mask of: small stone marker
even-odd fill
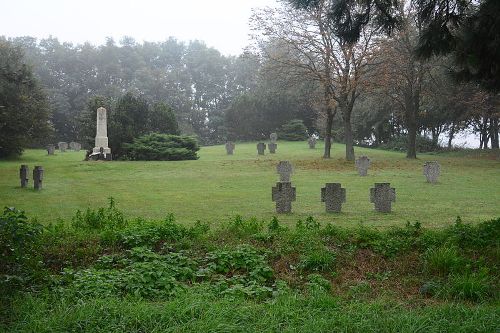
[[[291,203],[296,200],[296,188],[291,186],[291,182],[278,182],[275,187],[272,188],[272,201],[276,202],[276,213],[287,213],[291,212]]]
[[[227,154],[228,155],[233,155],[234,149],[235,149],[235,145],[234,143],[229,141],[230,142],[226,142],[225,147]]]
[[[308,140],[309,148],[311,149],[315,149],[316,142],[317,142],[316,138],[311,136],[311,138],[310,136]]]
[[[260,155],[264,155],[264,152],[266,148],[266,144],[262,142],[261,142],[257,144],[257,148],[259,156]]]
[[[36,190],[40,190],[42,189],[42,185],[44,170],[42,166],[35,166],[33,173],[34,189]]]
[[[48,155],[54,155],[55,149],[55,145],[49,144],[47,147],[47,151]]]
[[[436,161],[426,161],[424,165],[423,170],[423,174],[426,176],[427,182],[432,183],[434,184],[438,182],[438,179],[440,175],[440,164]]]
[[[293,172],[293,168],[290,162],[288,161],[280,161],[277,166],[277,172],[280,176],[280,182],[290,182],[291,175]]]
[[[277,133],[274,133],[274,132],[270,134],[270,139],[271,143],[276,143],[278,138],[278,137]]]
[[[26,188],[28,184],[29,178],[29,169],[28,165],[21,165],[19,174],[20,174],[21,189],[22,188]]]
[[[391,204],[396,201],[396,193],[395,188],[391,188],[389,183],[375,183],[375,187],[370,189],[370,202],[375,204],[375,209],[379,212],[391,212]]]
[[[65,142],[59,142],[58,145],[58,147],[61,152],[65,152],[68,147],[68,144]]]
[[[321,201],[325,203],[326,212],[341,212],[342,203],[346,202],[346,189],[341,187],[341,183],[326,183],[324,188],[321,188]]]
[[[371,163],[369,158],[366,156],[360,156],[357,160],[356,158],[355,164],[358,170],[358,174],[361,176],[367,176],[368,170],[370,166]]]
[[[271,154],[275,154],[277,148],[277,144],[273,142],[272,142],[268,144],[269,151]]]
[[[75,151],[80,151],[81,149],[81,144],[77,142],[70,142],[69,146],[70,148],[71,149]]]

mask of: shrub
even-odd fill
[[[307,129],[302,120],[295,119],[288,122],[281,126],[279,133],[279,138],[283,140],[294,141],[302,141],[307,139]]]
[[[194,137],[163,134],[155,133],[151,133],[134,139],[132,144],[128,143],[124,144],[125,152],[124,158],[132,160],[155,160],[159,161],[178,160],[193,160],[198,159],[197,152],[199,149],[198,143]]]
[[[323,272],[333,270],[335,265],[335,261],[336,257],[335,254],[325,248],[317,248],[319,249],[314,249],[300,256],[299,267],[301,270],[310,271],[318,271]]]
[[[39,253],[39,241],[43,230],[40,224],[33,222],[29,222],[24,212],[11,208],[6,208],[0,218],[0,289],[7,293],[13,291],[19,286],[25,286],[34,279],[42,277],[42,273],[43,267]]]
[[[463,261],[463,258],[460,257],[456,248],[447,246],[444,246],[436,248],[430,249],[425,253],[424,258],[424,262],[425,268],[428,273],[437,275],[442,276],[446,276],[458,268]]]
[[[88,208],[84,213],[78,210],[72,220],[72,225],[75,229],[88,231],[93,230],[101,231],[108,230],[118,230],[123,228],[127,223],[123,215],[123,213],[116,208],[114,199],[110,196],[109,201],[109,206],[106,208],[102,207],[95,210]]]
[[[491,293],[491,288],[489,279],[485,271],[479,271],[481,272],[476,272],[457,275],[452,275],[449,280],[446,289],[448,295],[455,299],[474,301],[481,301],[489,297]]]
[[[416,136],[416,146],[417,152],[423,153],[427,152],[431,152],[440,150],[440,147],[434,142],[430,139],[426,137],[420,136]],[[380,145],[379,148],[390,150],[406,151],[408,144],[408,140],[407,136],[400,136],[392,139],[388,142]]]

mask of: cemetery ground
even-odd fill
[[[84,152],[56,152],[55,156],[48,156],[44,150],[27,150],[19,161],[0,161],[0,206],[14,206],[37,218],[43,225],[60,218],[67,222],[76,210],[105,205],[109,197],[113,197],[127,217],[162,218],[172,212],[180,223],[191,224],[198,220],[216,224],[237,215],[267,220],[275,215],[275,203],[271,201],[271,189],[279,179],[275,166],[281,160],[290,160],[294,169],[291,180],[297,191],[297,199],[292,205],[292,214],[280,215],[280,222],[293,225],[297,220],[312,216],[322,223],[331,222],[341,226],[352,227],[360,223],[377,228],[417,221],[427,227],[440,227],[452,224],[458,215],[465,221],[474,223],[500,215],[500,161],[493,155],[463,155],[459,153],[437,154],[419,154],[418,160],[406,160],[404,153],[360,148],[356,148],[357,157],[364,154],[370,157],[372,164],[366,177],[359,177],[353,162],[343,161],[344,145],[334,143],[331,160],[321,159],[323,147],[319,141],[315,150],[309,149],[306,142],[280,142],[276,154],[257,155],[256,143],[237,144],[234,155],[227,155],[223,146],[202,147],[197,161],[139,162],[114,161],[112,163],[83,161]],[[391,214],[376,213],[369,199],[370,188],[377,182],[389,182],[396,190],[396,201]],[[339,182],[346,191],[347,199],[340,214],[327,214],[320,198],[320,189],[328,182]],[[434,185],[426,183],[421,169],[426,160],[436,160],[443,166],[439,183]],[[45,169],[43,191],[33,192],[32,172],[35,165],[42,165]],[[21,189],[18,175],[20,164],[29,164],[30,177],[28,189]]]
[[[344,146],[335,143],[332,160],[321,160],[322,145],[311,151],[305,142],[278,142],[277,154],[257,156],[256,143],[237,143],[234,155],[226,155],[224,146],[202,147],[198,161],[166,162],[82,162],[82,153],[66,152],[51,156],[40,150],[28,150],[20,160],[0,162],[0,204],[26,211],[6,210],[0,217],[0,244],[2,252],[0,311],[0,331],[11,332],[451,332],[496,332],[500,326],[500,205],[500,162],[495,155],[464,152],[429,155],[421,153],[416,161],[406,160],[403,153],[357,148],[356,155],[367,154],[373,162],[366,177],[359,177],[352,163],[342,161]],[[279,177],[275,167],[279,160],[289,160],[295,168],[290,181],[298,190],[291,214],[275,214],[270,192]],[[392,213],[376,213],[369,201],[369,190],[375,182],[389,182],[397,191]],[[325,214],[319,191],[326,182],[340,182],[347,191],[347,200],[340,213]],[[45,168],[44,189],[36,193],[32,188],[32,178],[27,189],[20,189],[18,173],[20,164],[41,165]],[[437,184],[427,184],[421,168],[426,160],[437,160],[441,165],[441,176]]]

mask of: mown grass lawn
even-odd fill
[[[223,146],[202,147],[199,153],[200,159],[195,161],[155,162],[82,162],[84,152],[69,152],[48,156],[44,150],[27,150],[19,160],[0,161],[0,206],[13,206],[26,211],[30,217],[37,217],[40,222],[48,223],[59,218],[68,221],[77,209],[105,206],[109,196],[115,197],[118,207],[129,217],[162,218],[173,212],[179,222],[191,224],[198,220],[216,223],[238,214],[246,218],[255,217],[268,220],[275,215],[274,204],[271,200],[271,188],[278,179],[275,167],[279,160],[290,160],[295,168],[291,181],[297,189],[297,200],[293,204],[293,213],[279,216],[280,222],[292,224],[311,215],[322,223],[329,222],[343,226],[363,224],[383,227],[418,221],[429,228],[452,224],[459,215],[465,221],[473,223],[500,216],[500,160],[486,156],[457,154],[419,154],[418,160],[406,160],[404,153],[360,148],[356,148],[356,155],[365,154],[371,158],[372,166],[367,177],[358,177],[353,163],[343,161],[344,145],[334,143],[332,160],[321,159],[323,146],[320,142],[315,150],[309,149],[306,142],[279,142],[277,153],[258,157],[255,143],[237,143],[234,155],[228,157]],[[347,190],[347,200],[341,214],[326,214],[320,199],[320,188],[327,182],[340,182]],[[369,201],[369,190],[375,182],[390,182],[397,192],[397,200],[390,214],[377,213]],[[35,193],[31,178],[28,189],[20,189],[18,173],[21,164],[28,164],[31,172],[36,164],[45,168],[44,190]],[[442,167],[441,181],[437,185],[427,184],[422,173],[422,164],[428,160],[438,160]]]

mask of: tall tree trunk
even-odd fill
[[[353,138],[351,122],[350,117],[351,117],[350,112],[346,111],[344,117],[344,132],[345,138],[346,156],[346,160],[349,161],[354,161],[355,159],[353,144]]]
[[[329,107],[327,111],[327,122],[325,132],[325,139],[324,154],[323,158],[331,158],[330,151],[331,153],[331,142],[332,134],[331,136],[332,130],[334,113],[332,111],[330,107]]]
[[[406,106],[406,118],[408,133],[408,135],[407,158],[416,159],[416,144],[417,126],[416,111],[414,107],[414,103],[411,101],[407,101]]]
[[[454,137],[455,133],[455,123],[453,122],[449,132],[448,135],[448,149],[451,149],[452,147],[452,141]]]
[[[490,120],[490,128],[491,148],[493,149],[499,149],[499,119],[493,116]]]

